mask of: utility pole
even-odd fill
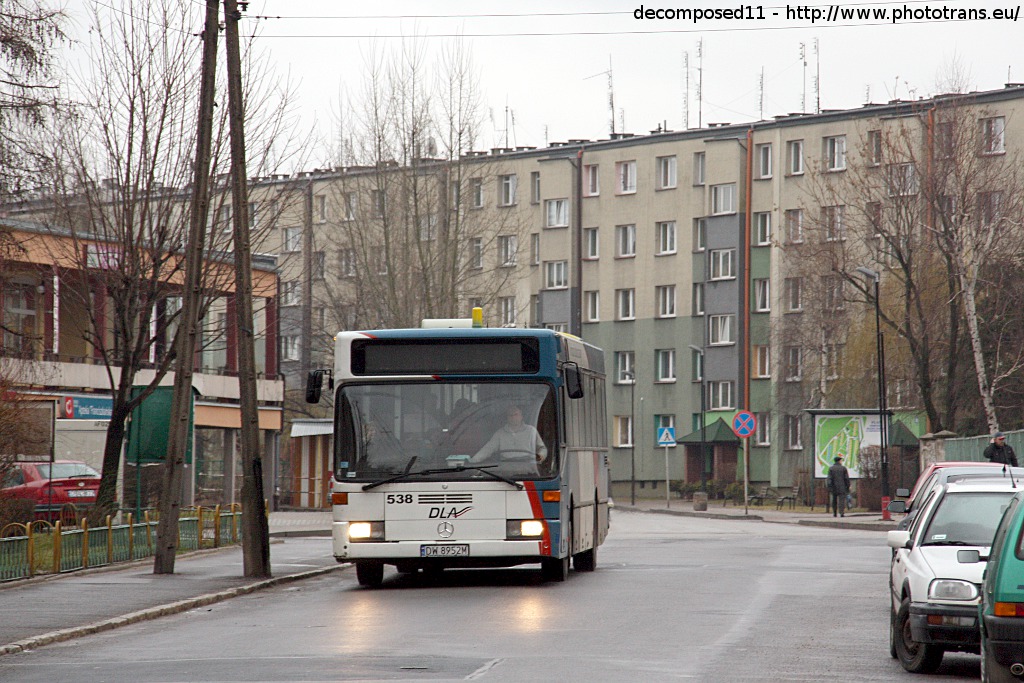
[[[244,115],[238,24],[241,17],[236,0],[224,0],[229,109],[233,226],[236,284],[236,323],[238,331],[238,369],[241,415],[240,431],[243,475],[241,495],[243,508],[242,529],[244,576],[252,578],[270,578],[269,532],[266,514],[260,440],[255,361],[254,320],[252,301],[251,251],[248,214],[247,177],[245,158]]]
[[[192,381],[202,289],[202,262],[209,202],[209,183],[213,122],[218,34],[218,0],[206,0],[206,15],[204,27],[199,122],[192,194],[190,208],[189,241],[185,257],[185,281],[179,327],[175,340],[175,377],[167,449],[162,480],[156,550],[154,556],[154,574],[173,574],[178,542],[178,522],[181,503],[183,470],[188,443],[192,409]]]

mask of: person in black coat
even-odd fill
[[[850,477],[847,469],[842,463],[842,455],[834,457],[834,464],[828,469],[827,486],[831,501],[832,506],[833,516],[841,516],[845,517],[845,511],[847,496],[850,490]]]
[[[1013,448],[1006,443],[1005,435],[1001,432],[996,431],[990,443],[986,448],[983,454],[985,458],[995,463],[1007,464],[1014,467],[1018,467],[1018,461]]]

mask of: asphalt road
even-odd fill
[[[888,654],[886,579],[890,554],[882,533],[615,511],[610,539],[601,549],[595,574],[572,574],[565,584],[543,584],[536,569],[450,571],[438,577],[387,575],[381,590],[360,589],[352,569],[244,596],[196,610],[0,659],[0,681],[133,683],[315,681],[729,681],[924,681],[930,678],[905,673]],[[944,682],[978,680],[977,656],[952,655],[933,678]]]

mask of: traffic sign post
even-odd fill
[[[657,444],[664,447],[665,455],[665,472],[666,494],[666,508],[670,510],[670,494],[669,448],[676,446],[676,441],[674,427],[660,427],[657,431]]]
[[[744,506],[745,514],[748,514],[749,484],[749,437],[755,433],[756,429],[756,418],[753,413],[745,410],[741,410],[736,413],[733,419],[732,428],[737,437],[743,440],[744,501]]]

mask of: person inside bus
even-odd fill
[[[506,423],[500,427],[482,448],[470,459],[469,463],[478,463],[496,456],[503,461],[544,462],[548,453],[547,448],[535,427],[524,422],[522,408],[511,403],[506,409]]]

